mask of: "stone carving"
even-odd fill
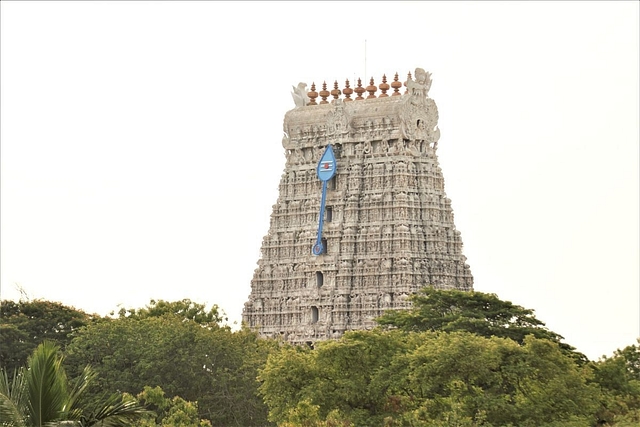
[[[291,148],[291,144],[289,136],[286,131],[283,131],[282,145],[284,149],[289,149]]]
[[[409,79],[407,81],[408,95],[405,99],[403,111],[400,115],[401,127],[401,137],[407,140],[426,141],[433,148],[437,147],[437,141],[439,138],[439,130],[437,130],[437,123],[438,117],[437,108],[432,99],[427,97],[431,84],[431,74],[418,67],[415,71],[415,80]]]
[[[300,107],[305,106],[309,103],[309,98],[307,94],[307,84],[303,82],[299,82],[297,86],[292,86],[293,90],[291,93],[296,107]]]
[[[428,96],[428,92],[431,86],[431,73],[427,72],[421,68],[416,68],[414,73],[415,77],[415,81],[410,79],[407,82],[407,86],[409,93],[412,98],[411,102],[417,104],[423,103],[425,98]]]
[[[244,308],[243,320],[263,336],[276,336],[297,343],[339,338],[345,331],[375,327],[375,318],[388,309],[404,309],[409,307],[408,296],[424,285],[465,290],[472,290],[473,278],[462,251],[462,239],[454,224],[451,203],[444,191],[444,179],[435,153],[439,137],[437,106],[428,95],[431,84],[431,74],[416,68],[414,78],[407,81],[407,95],[346,102],[336,98],[331,104],[307,106],[306,85],[300,84],[292,93],[297,106],[285,114],[282,143],[286,157],[278,198],[273,208],[268,232],[263,240],[260,257],[251,284],[251,293]],[[313,256],[310,251],[316,237],[321,185],[315,173],[318,160],[328,143],[333,144],[338,164],[336,177],[328,184],[324,236],[327,240],[327,254]]]
[[[343,101],[339,99],[334,102],[335,109],[330,114],[326,124],[327,131],[327,135],[334,138],[335,141],[339,141],[350,132],[349,124],[349,120],[346,114]]]

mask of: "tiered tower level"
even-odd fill
[[[377,88],[372,77],[368,86],[363,87],[359,78],[355,88],[351,88],[348,80],[341,91],[336,82],[332,91],[324,84],[318,93],[314,83],[308,93],[303,82],[292,91],[296,107],[285,114],[283,144],[287,161],[279,186],[279,196],[272,212],[269,231],[263,240],[260,259],[251,284],[251,293],[244,307],[243,321],[263,336],[280,337],[293,343],[306,343],[340,337],[345,331],[367,329],[375,326],[375,318],[392,309],[406,309],[409,305],[408,296],[425,286],[447,289],[472,290],[473,278],[462,251],[462,239],[455,227],[451,203],[444,192],[444,181],[436,153],[440,136],[437,107],[428,95],[432,75],[419,68],[404,83],[398,80],[398,73],[389,85],[385,75]],[[324,182],[319,179],[320,161],[328,145],[335,154],[335,176]],[[312,252],[317,242],[323,242],[319,256]],[[321,211],[323,187],[326,181],[324,206]]]

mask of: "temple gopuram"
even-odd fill
[[[365,88],[359,78],[353,89],[347,79],[342,90],[336,81],[331,90],[324,82],[320,91],[301,83],[292,89],[295,108],[285,113],[283,145],[286,158],[277,201],[273,206],[269,230],[262,243],[261,255],[251,283],[251,292],[243,310],[243,321],[263,336],[283,339],[293,343],[308,343],[340,337],[345,331],[369,329],[376,325],[374,319],[387,310],[406,309],[410,304],[408,297],[424,286],[446,289],[473,290],[473,278],[464,256],[460,232],[456,230],[450,200],[445,195],[443,175],[436,156],[440,136],[436,103],[428,96],[432,74],[418,67],[404,82],[398,80],[398,73],[389,84],[385,74],[377,87],[373,77]]]

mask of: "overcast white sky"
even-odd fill
[[[294,106],[290,93],[292,84],[375,77],[405,74],[420,66],[434,74],[431,92],[440,112],[439,160],[477,289],[535,310],[537,317],[592,359],[634,343],[640,334],[639,255],[639,11],[638,2],[495,2],[1,2],[1,299],[19,299],[19,286],[31,297],[56,301],[102,315],[120,307],[141,308],[152,299],[187,299],[220,306],[234,322],[240,320],[285,163],[281,140],[283,115]]]

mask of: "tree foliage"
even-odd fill
[[[9,300],[3,300],[0,304],[0,368],[4,368],[11,378],[14,371],[25,365],[28,358],[37,346],[45,340],[58,345],[63,349],[69,344],[75,331],[84,326],[100,318],[95,315],[90,315],[80,310],[55,302],[40,300],[23,300],[16,302]]]
[[[601,423],[622,425],[626,424],[635,426],[640,424],[640,338],[637,344],[628,346],[623,349],[616,351],[612,357],[605,357],[593,364],[594,374],[594,382],[599,385],[602,391],[601,405],[597,415]]]
[[[495,336],[511,339],[522,344],[527,335],[559,342],[562,337],[546,328],[544,323],[536,318],[533,311],[500,299],[494,294],[471,291],[447,290],[440,290],[430,287],[426,287],[416,294],[411,296],[412,307],[408,310],[399,310],[389,311],[377,320],[379,324],[397,327],[406,331],[428,331],[459,332],[464,331],[487,337]]]
[[[204,304],[195,303],[189,299],[183,299],[183,300],[171,302],[162,300],[151,300],[146,307],[138,309],[121,309],[118,314],[120,318],[130,317],[128,318],[143,319],[153,317],[161,317],[167,315],[171,315],[179,317],[185,320],[190,320],[201,325],[215,327],[220,326],[221,323],[227,319],[216,304],[209,311]]]
[[[591,372],[563,353],[557,343],[531,336],[524,338],[522,345],[510,339],[494,337],[487,338],[466,332],[451,333],[390,331],[349,332],[339,341],[319,343],[315,350],[286,347],[269,357],[266,367],[260,373],[261,391],[268,406],[270,420],[277,423],[300,423],[301,409],[317,407],[317,416],[325,422],[330,414],[343,422],[358,425],[404,425],[439,426],[448,424],[453,419],[473,425],[498,426],[543,426],[579,420],[588,424],[597,404],[597,388],[587,383]]]
[[[0,426],[39,427],[62,424],[83,427],[98,425],[109,426],[128,426],[145,415],[146,411],[132,399],[122,399],[122,396],[114,395],[105,401],[100,407],[90,408],[82,406],[82,397],[89,384],[95,377],[90,368],[86,367],[80,377],[74,382],[70,382],[62,365],[63,358],[59,354],[59,347],[51,342],[45,341],[36,348],[28,359],[26,366],[21,368],[11,381],[3,368],[0,379]]]
[[[535,317],[534,311],[500,299],[494,294],[471,291],[447,290],[440,290],[430,287],[426,287],[410,297],[413,306],[407,310],[395,310],[387,312],[376,321],[381,325],[414,332],[425,331],[459,332],[464,331],[486,337],[499,337],[511,339],[521,344],[527,336],[531,335],[537,338],[554,341],[567,353],[580,363],[587,363],[587,357],[577,351],[571,346],[562,342],[563,336],[549,330],[544,323]]]
[[[184,301],[177,304],[172,303],[152,304],[151,309],[141,310],[129,315],[90,325],[79,332],[68,348],[69,369],[75,372],[85,363],[90,363],[99,374],[99,380],[91,391],[97,399],[101,394],[121,390],[133,395],[147,386],[153,387],[160,386],[169,396],[176,396],[198,404],[199,418],[210,420],[213,425],[227,425],[248,426],[266,424],[266,408],[257,395],[257,369],[265,363],[269,349],[275,342],[259,340],[256,334],[246,330],[235,332],[218,324],[220,320],[214,313],[204,313],[201,306]]]
[[[138,422],[138,427],[154,427],[158,426],[163,427],[211,427],[210,421],[198,418],[198,406],[197,402],[189,402],[177,396],[171,399],[166,397],[163,390],[159,387],[153,387],[146,386],[144,390],[136,396],[137,400],[142,403],[148,408],[152,408],[154,412],[153,416],[149,415],[147,418]]]
[[[616,351],[612,357],[588,363],[528,310],[484,293],[426,290],[415,296],[411,310],[386,313],[379,321],[384,326],[371,331],[350,332],[340,340],[317,343],[315,350],[263,339],[246,329],[233,333],[216,305],[210,309],[191,301],[153,301],[142,309],[119,310],[118,316],[98,318],[58,304],[38,301],[3,306],[1,354],[14,355],[37,346],[35,340],[45,336],[60,339],[55,351],[39,355],[45,359],[24,359],[31,367],[13,378],[4,368],[0,397],[0,425],[31,426],[38,419],[56,420],[53,425],[96,426],[102,418],[136,407],[135,397],[155,412],[135,421],[139,427],[226,426],[265,426],[272,422],[284,427],[349,427],[365,425],[433,427],[519,426],[572,427],[595,425],[625,427],[640,425],[640,343]],[[26,405],[28,394],[42,396],[43,408],[59,408],[61,402],[73,410],[34,411]],[[27,376],[43,380],[27,388]],[[113,425],[129,422],[112,416]]]

